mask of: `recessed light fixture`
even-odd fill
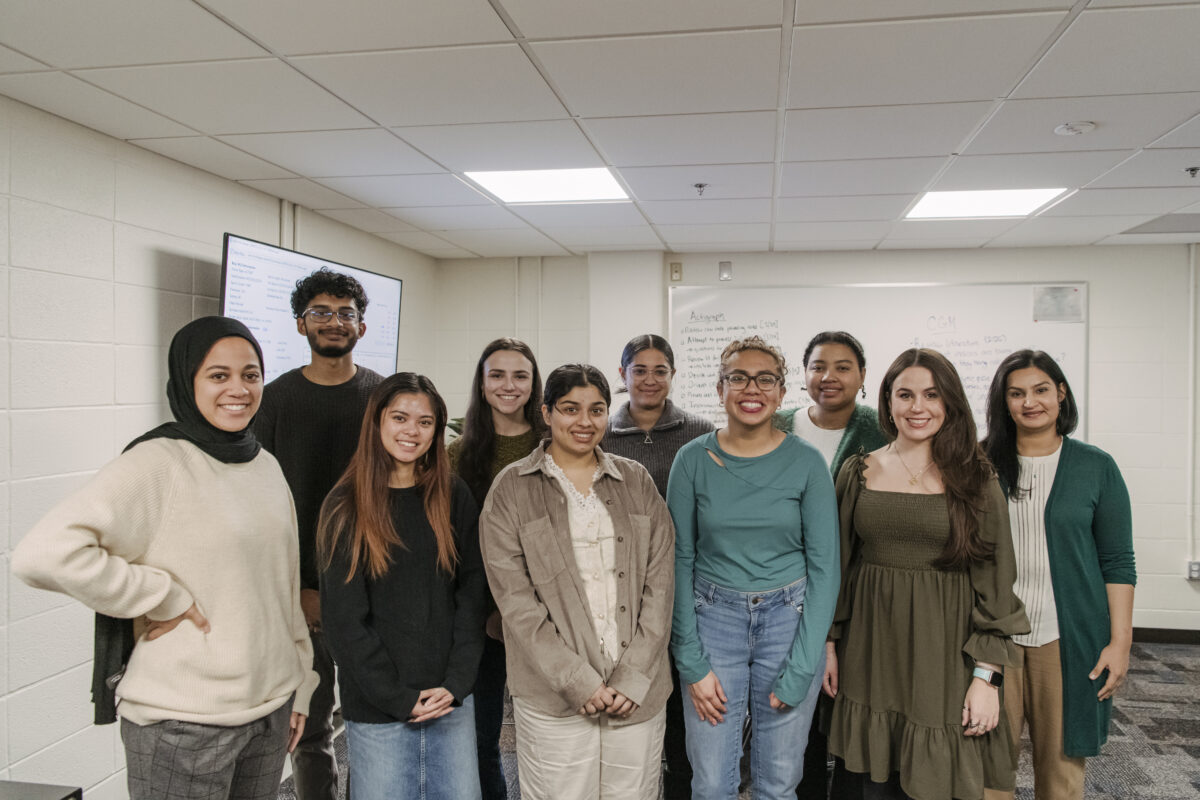
[[[1045,188],[1037,189],[956,191],[927,192],[907,215],[906,219],[934,219],[1015,217],[1028,215],[1066,192],[1067,188]]]
[[[507,203],[561,203],[629,200],[628,196],[607,168],[469,172],[464,173],[467,177]]]

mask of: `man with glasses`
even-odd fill
[[[298,800],[338,800],[338,770],[333,748],[334,664],[321,631],[318,567],[315,548],[316,528],[322,502],[347,466],[355,450],[369,394],[384,377],[353,362],[352,350],[367,328],[362,320],[368,301],[362,285],[353,278],[322,268],[298,282],[290,298],[298,333],[309,339],[311,362],[273,379],[264,389],[261,407],[254,421],[254,431],[261,444],[278,459],[294,498],[300,541],[301,603],[312,638],[315,669],[321,681],[314,693],[304,734],[291,758]]]

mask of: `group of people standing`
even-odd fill
[[[99,612],[97,653],[106,621],[133,620],[114,672],[98,657],[96,686],[116,688],[132,798],[273,798],[289,751],[300,800],[338,796],[331,718],[335,673],[349,746],[351,798],[504,798],[507,785],[498,748],[506,685],[512,697],[521,796],[530,800],[646,798],[736,798],[746,743],[753,797],[995,799],[1012,796],[1021,728],[1029,724],[1038,798],[1082,798],[1084,757],[1097,754],[1107,735],[1112,698],[1129,668],[1134,575],[1129,494],[1111,457],[1070,437],[1079,415],[1059,365],[1043,352],[1020,351],[1003,360],[992,383],[983,443],[954,365],[934,350],[912,348],[895,359],[881,380],[877,411],[865,404],[866,356],[856,338],[842,331],[817,334],[803,353],[802,375],[811,406],[782,412],[790,372],[783,353],[757,336],[731,342],[720,356],[714,388],[728,421],[721,429],[670,401],[675,354],[662,336],[638,336],[625,347],[617,373],[629,401],[614,410],[609,382],[597,367],[570,363],[543,376],[528,345],[498,338],[479,356],[461,436],[446,447],[447,407],[430,379],[407,372],[385,378],[352,362],[368,302],[361,285],[323,269],[298,283],[292,301],[298,332],[310,340],[312,362],[263,385],[261,352],[249,329],[228,318],[204,317],[180,329],[170,347],[168,396],[175,421],[151,430],[40,521],[13,552],[13,572],[33,585],[70,594]]]

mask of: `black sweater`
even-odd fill
[[[344,548],[339,548],[329,568],[322,572],[320,583],[323,630],[338,667],[338,680],[344,718],[360,723],[389,723],[408,720],[422,690],[439,687],[449,690],[458,705],[472,691],[484,643],[486,581],[478,543],[478,509],[465,483],[456,477],[452,499],[451,518],[460,560],[453,578],[437,567],[436,537],[424,513],[420,488],[389,489],[393,521],[404,547],[393,547],[391,568],[378,580],[367,577],[361,565],[347,584],[350,561]]]
[[[318,586],[318,570],[315,554],[315,531],[322,502],[346,468],[357,447],[360,430],[369,394],[384,378],[359,364],[355,376],[347,382],[331,386],[317,384],[307,379],[299,368],[285,373],[266,385],[259,410],[253,422],[255,437],[279,462],[295,501],[300,547],[301,587],[315,590]]]

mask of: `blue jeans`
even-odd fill
[[[477,765],[473,697],[467,696],[462,705],[441,718],[418,724],[403,722],[372,724],[347,721],[351,793],[355,800],[480,800],[480,789]]]
[[[787,658],[803,611],[807,577],[782,588],[763,592],[739,592],[717,586],[696,575],[694,583],[698,633],[705,654],[727,697],[724,721],[716,725],[700,721],[689,700],[684,700],[688,756],[693,769],[692,800],[732,800],[738,796],[739,766],[742,750],[742,725],[749,706],[752,730],[750,761],[753,797],[757,800],[793,800],[803,773],[803,752],[807,742],[824,667],[823,648],[813,682],[801,706],[782,711],[770,707],[769,696]]]

